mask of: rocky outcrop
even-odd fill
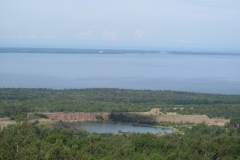
[[[50,119],[59,121],[60,120],[65,121],[78,120],[76,121],[87,120],[96,120],[96,116],[100,115],[104,118],[102,119],[108,119],[108,118],[110,114],[111,113],[90,113],[79,112],[75,113],[43,113]]]

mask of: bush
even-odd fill
[[[41,113],[35,113],[35,116],[37,116],[41,118],[49,119],[47,116]]]
[[[103,115],[97,115],[95,118],[98,120],[104,120],[102,116]]]

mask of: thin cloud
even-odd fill
[[[102,34],[103,39],[108,40],[117,40],[117,34],[115,32],[111,32],[107,30],[105,30]]]
[[[188,41],[181,39],[182,40],[178,40],[172,41],[175,43],[194,43],[192,41]]]
[[[1,35],[1,38],[8,38],[4,35]]]
[[[133,32],[135,40],[144,40],[144,32],[146,31],[140,30],[139,29]]]
[[[19,39],[36,39],[37,37],[37,35],[31,34],[33,35],[27,36],[25,36],[21,34],[20,34],[16,37]]]
[[[22,39],[26,39],[26,37],[20,34],[17,36],[17,38]]]
[[[91,30],[87,32],[81,32],[78,34],[77,34],[76,38],[80,40],[87,40],[92,39],[91,36],[92,31]]]
[[[56,39],[55,35],[46,35],[45,34],[44,39]]]
[[[186,43],[186,41],[184,40],[178,40],[173,42],[180,43]]]
[[[38,37],[35,35],[31,35],[27,38],[32,39],[34,39]]]

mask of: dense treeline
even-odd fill
[[[27,112],[105,112],[132,112],[136,111],[140,112],[144,111],[148,111],[153,108],[161,108],[161,111],[168,112],[176,112],[180,114],[205,114],[211,117],[221,117],[225,118],[240,117],[240,95],[209,94],[187,92],[175,91],[164,91],[142,90],[116,89],[107,89],[105,88],[101,89],[97,88],[91,89],[69,89],[59,90],[39,88],[40,89],[16,88],[0,88],[0,117],[10,116],[20,110]]]
[[[177,106],[162,106],[161,109],[164,112],[177,112],[178,114],[187,115],[192,115],[197,114],[202,115],[204,114],[211,118],[217,118],[215,117],[221,118],[225,118],[230,119],[228,118],[236,117],[240,116],[240,104],[214,104],[208,105],[210,104],[202,105],[188,104],[188,105],[181,106],[183,105]]]
[[[110,134],[99,134],[95,133],[91,134],[82,130],[76,130],[67,128],[61,129],[52,129],[39,125],[31,125],[25,121],[19,121],[16,125],[9,126],[0,131],[0,159],[73,159],[137,159],[187,159],[240,159],[240,127],[230,127],[208,126],[203,123],[193,126],[192,129],[186,128],[184,135],[177,133],[161,135],[146,133],[148,134],[132,133]]]

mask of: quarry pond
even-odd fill
[[[172,130],[167,128],[163,128],[146,126],[137,126],[133,125],[116,123],[108,122],[90,121],[79,121],[77,122],[67,122],[66,124],[69,126],[79,130],[82,129],[88,131],[86,132],[94,133],[92,132],[101,133],[109,133],[128,132],[133,132],[148,133],[146,132],[153,133],[164,133],[164,132],[168,133],[172,133],[174,131]]]

